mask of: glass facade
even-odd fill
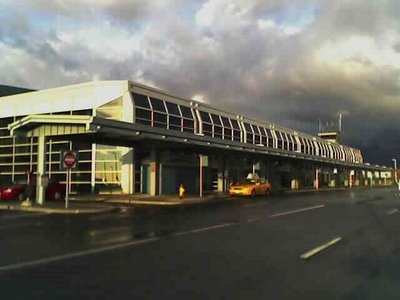
[[[46,138],[45,153],[45,157],[46,161],[45,166],[46,174],[55,181],[65,183],[66,179],[66,172],[61,163],[61,155],[63,151],[68,150],[78,151],[78,162],[77,167],[71,170],[71,191],[81,193],[92,192],[92,178],[94,178],[96,192],[115,192],[121,190],[121,159],[122,147],[99,145],[94,145],[90,142],[83,139],[76,139],[72,140],[61,136]],[[0,118],[0,184],[26,180],[26,171],[35,173],[37,170],[38,148],[38,137],[9,136],[8,124],[15,122],[23,117]],[[97,116],[110,119],[121,119],[122,111],[122,99],[120,98],[96,109]],[[50,115],[92,115],[92,110],[78,110],[76,111],[50,113]],[[93,156],[93,150],[96,152]]]
[[[121,190],[122,166],[121,159],[123,147],[118,147],[103,145],[96,145],[95,177],[96,187],[99,191],[106,192],[113,192]]]
[[[136,123],[156,127],[160,127],[172,130],[197,134],[217,139],[231,141],[277,149],[289,152],[293,152],[322,157],[337,160],[362,163],[362,156],[360,151],[345,146],[332,144],[324,140],[313,137],[302,136],[288,130],[273,129],[260,123],[260,124],[244,121],[242,117],[229,117],[228,114],[220,114],[208,108],[199,109],[197,105],[190,107],[186,105],[175,103],[173,98],[166,100],[162,100],[142,94],[136,93],[132,93],[135,105]]]

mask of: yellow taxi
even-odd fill
[[[267,195],[269,194],[271,190],[271,186],[269,182],[267,180],[263,179],[255,179],[257,180],[250,179],[246,179],[244,180],[239,182],[231,186],[229,190],[229,194],[232,196],[239,195],[249,196],[253,197],[257,195]]]

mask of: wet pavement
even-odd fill
[[[0,294],[6,299],[185,299],[399,299],[398,272],[400,265],[400,196],[395,189],[334,191],[327,193],[307,193],[251,198],[236,198],[213,205],[161,206],[113,204],[114,210],[97,214],[51,214],[40,212],[0,211],[0,232],[2,239],[0,250]],[[308,259],[302,259],[301,255],[339,237],[340,241]],[[97,204],[104,205],[99,199]]]

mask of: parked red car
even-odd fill
[[[0,200],[11,200],[18,199],[20,202],[26,199],[28,195],[32,198],[35,198],[36,194],[36,185],[28,185],[26,181],[22,181],[18,182],[14,182],[9,184],[2,185],[0,188]],[[66,188],[65,184],[62,184],[58,182],[54,182],[50,180],[45,190],[45,200],[62,200],[65,196],[65,192]]]

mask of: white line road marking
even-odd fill
[[[247,221],[248,223],[252,223],[262,220],[259,218],[251,218],[253,219],[248,219]]]
[[[300,256],[303,259],[307,259],[312,256],[329,247],[335,244],[341,240],[342,240],[342,237],[338,237],[320,246],[305,253]]]
[[[394,214],[394,213],[398,212],[398,209],[396,208],[393,209],[387,212],[388,215]]]
[[[148,239],[133,241],[125,243],[103,247],[69,253],[67,254],[49,257],[20,263],[9,265],[4,266],[0,266],[0,272],[2,272],[32,267],[60,261],[69,259],[76,258],[93,254],[101,253],[123,248],[134,246],[147,243],[153,242],[159,240],[159,238],[148,238]]]
[[[182,235],[186,235],[188,234],[202,232],[210,230],[217,229],[234,225],[238,224],[236,223],[226,223],[224,224],[223,224],[212,226],[196,229],[188,231],[175,233],[174,235],[178,236]]]
[[[26,223],[22,223],[12,224],[0,226],[0,230],[5,230],[19,228],[28,227],[26,226],[33,227],[39,227],[44,225],[44,222],[39,222],[41,221],[37,222],[31,223],[33,222]]]
[[[283,216],[296,213],[302,212],[306,211],[320,208],[324,208],[326,206],[324,205],[317,205],[319,206],[314,206],[301,209],[286,212],[278,213],[268,216],[267,219],[272,218]]]

